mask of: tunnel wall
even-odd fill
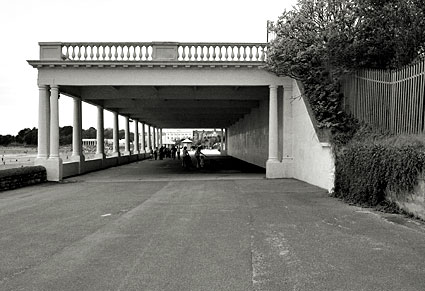
[[[291,101],[286,103],[290,106],[290,117],[286,119],[289,129],[284,137],[283,124],[283,110],[281,99],[278,104],[279,108],[279,157],[280,163],[276,165],[280,178],[295,178],[330,191],[333,189],[334,181],[334,161],[332,151],[328,140],[322,138],[322,134],[315,124],[316,123],[309,106],[302,97],[300,85],[294,79],[292,87]],[[242,119],[235,124],[228,128],[228,154],[234,157],[265,168],[268,157],[268,124],[269,110],[268,99],[260,102],[259,108],[254,109]],[[292,149],[284,152],[290,152],[292,156],[285,157],[282,163],[282,155],[284,145]],[[282,99],[284,95],[279,93],[278,98]],[[283,142],[286,137],[293,140]]]
[[[261,167],[266,167],[266,161],[268,157],[268,100],[260,101],[260,106],[254,109],[242,119],[232,126],[228,128],[228,147],[227,154],[245,161]]]

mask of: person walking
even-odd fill
[[[175,145],[172,145],[171,152],[171,158],[175,160],[176,158],[176,153],[177,149],[176,149]]]
[[[202,148],[202,146],[198,146],[195,153],[195,157],[197,161],[197,168],[201,168],[203,165],[203,163],[201,163],[201,155],[205,157],[205,156],[206,155],[201,152]]]
[[[165,153],[165,149],[162,145],[159,150],[159,159],[162,160],[163,160]]]
[[[192,165],[190,156],[186,146],[183,149],[183,153],[182,164],[183,168],[189,169],[191,166]]]

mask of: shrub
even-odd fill
[[[398,137],[389,137],[381,140],[354,142],[348,145],[336,153],[336,164],[334,196],[338,197],[350,202],[368,206],[375,206],[385,201],[388,189],[397,193],[404,192],[411,192],[416,184],[418,176],[423,171],[425,160],[424,145],[422,141],[418,140],[413,144],[406,139]]]

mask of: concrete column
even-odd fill
[[[71,159],[73,161],[77,161],[81,164],[84,160],[84,158],[82,150],[82,103],[80,98],[73,98],[73,136],[72,141],[73,149]],[[80,172],[81,174],[81,170],[80,168]]]
[[[220,149],[222,153],[224,150],[224,133],[223,128],[221,128],[221,132],[220,135],[221,139],[220,144]]]
[[[163,144],[162,131],[162,128],[160,128],[159,131],[159,144],[162,148]]]
[[[133,144],[134,144],[133,152],[134,154],[138,154],[140,153],[139,146],[139,124],[138,120],[134,120],[135,125],[134,128],[134,140]]]
[[[53,158],[59,158],[59,106],[58,102],[59,96],[59,91],[57,86],[51,86],[50,105],[50,113],[51,111],[50,119],[51,117],[50,126],[50,157]]]
[[[113,119],[114,117],[113,124],[113,149],[112,156],[120,156],[119,147],[119,125],[118,114],[117,112],[113,112]]]
[[[152,143],[151,134],[151,127],[152,126],[148,125],[148,135],[147,133],[148,141],[148,146],[149,150],[153,147]]]
[[[129,123],[129,119],[126,115],[125,120],[125,146],[124,155],[129,155],[131,154],[130,149],[130,136]]]
[[[154,127],[153,128],[153,148],[155,149],[157,147],[156,132],[157,129]]]
[[[46,167],[47,173],[47,179],[50,181],[62,181],[62,160],[59,155],[59,89],[57,85],[51,86],[50,103],[50,152]]]
[[[228,128],[226,128],[225,130],[225,134],[224,138],[225,136],[224,142],[225,150],[227,154],[228,146]]]
[[[44,160],[48,159],[49,153],[49,146],[50,124],[50,104],[49,87],[46,85],[39,85],[39,96],[38,119],[38,153],[35,162],[36,165],[43,165]]]
[[[141,146],[140,153],[144,154],[145,153],[146,153],[145,135],[145,124],[143,123],[141,123],[142,127],[140,128],[142,128],[141,139]]]
[[[96,138],[97,140],[96,153],[95,157],[98,158],[104,159],[106,158],[104,146],[104,111],[103,107],[99,106],[97,106],[97,131]]]
[[[277,85],[269,85],[270,91],[269,102],[269,146],[268,159],[266,163],[266,178],[281,178],[283,174],[281,170],[281,165],[278,159],[278,108],[277,89]]]
[[[227,129],[222,129],[221,132],[222,136],[221,145],[221,155],[226,155],[228,154],[227,149]]]

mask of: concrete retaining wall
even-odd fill
[[[68,162],[63,162],[63,178],[74,176],[81,174],[116,166],[130,163],[145,159],[148,157],[146,154],[135,154],[135,155],[115,157],[109,157],[104,159],[98,158],[100,159],[94,159],[83,161],[81,167],[79,162],[74,161]]]
[[[334,181],[335,163],[330,144],[327,138],[319,138],[320,130],[314,127],[314,118],[308,104],[302,96],[298,83],[294,81],[293,90],[293,96],[299,97],[292,100],[293,151],[292,149],[294,159],[293,170],[293,177],[325,189],[331,191],[334,186]]]
[[[79,174],[79,162],[73,161],[69,161],[71,162],[64,162],[63,165],[63,169],[62,173],[63,177],[67,177],[74,176]]]

